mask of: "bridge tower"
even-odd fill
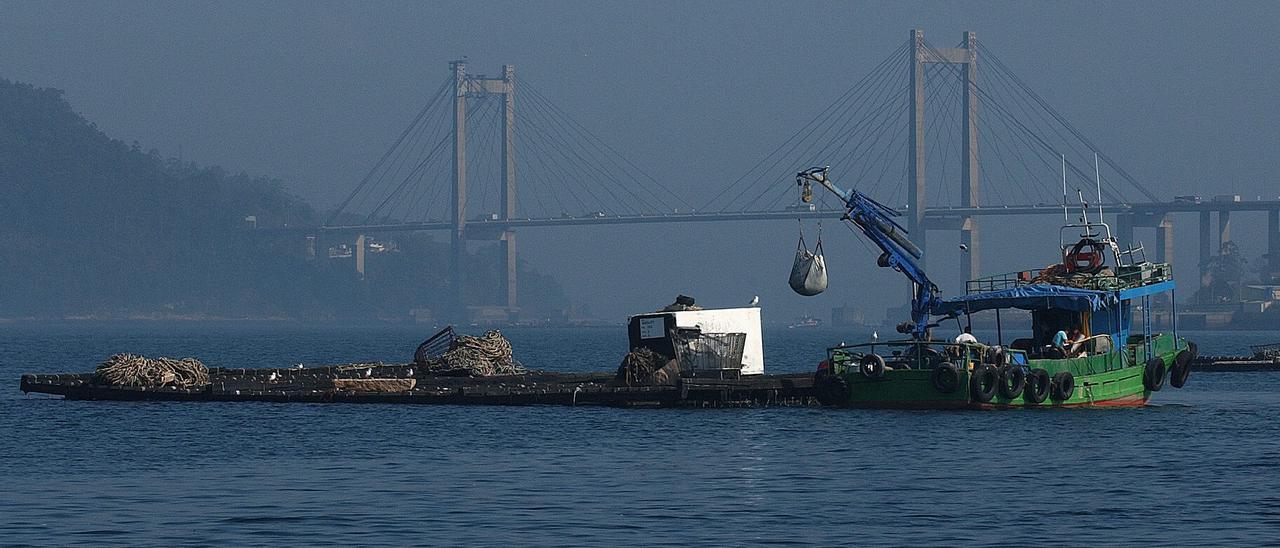
[[[909,170],[909,214],[907,226],[911,239],[924,253],[921,264],[927,260],[927,230],[931,228],[956,228],[952,226],[929,226],[925,221],[926,198],[925,103],[925,67],[929,64],[960,64],[963,81],[962,140],[962,167],[961,202],[963,206],[975,207],[979,205],[978,102],[976,79],[977,44],[975,32],[964,32],[962,48],[932,48],[925,44],[922,29],[912,29],[910,39],[910,150],[908,154]],[[980,277],[980,246],[977,219],[969,214],[959,218],[961,242],[968,251],[968,280]]]
[[[469,76],[466,71],[466,61],[459,60],[449,64],[453,75],[454,102],[453,115],[453,176],[451,210],[451,236],[450,283],[455,314],[463,314],[466,303],[463,289],[465,244],[468,239],[487,240],[497,239],[501,247],[504,265],[504,275],[500,277],[499,302],[506,307],[508,314],[514,314],[517,308],[516,239],[514,231],[509,229],[498,232],[490,230],[468,230],[466,204],[467,194],[466,123],[468,98],[486,95],[502,95],[501,173],[503,178],[501,197],[501,220],[513,219],[516,211],[515,133],[515,86],[513,65],[503,65],[501,77]]]

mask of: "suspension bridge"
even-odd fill
[[[320,230],[334,237],[356,236],[356,269],[363,275],[365,234],[401,231],[447,231],[450,235],[450,282],[455,306],[463,307],[461,290],[467,241],[495,241],[501,246],[505,273],[495,291],[498,306],[517,311],[516,232],[537,227],[834,218],[844,213],[837,199],[819,195],[814,204],[799,204],[793,183],[795,171],[815,165],[830,166],[842,181],[888,204],[899,205],[911,238],[927,255],[929,231],[958,231],[966,249],[969,277],[978,277],[981,260],[980,217],[1062,214],[1062,187],[1098,189],[1085,195],[1116,215],[1115,226],[1121,242],[1132,242],[1135,227],[1156,228],[1155,260],[1169,262],[1173,255],[1173,213],[1199,213],[1201,264],[1214,252],[1211,214],[1218,217],[1217,246],[1229,240],[1232,211],[1261,211],[1268,217],[1268,251],[1273,271],[1280,268],[1280,201],[1164,200],[1102,151],[968,31],[956,47],[936,47],[913,29],[908,39],[746,171],[730,181],[702,181],[694,189],[702,199],[679,192],[647,172],[554,103],[544,91],[506,64],[497,77],[469,73],[465,61],[450,63],[450,74],[380,159],[331,214]]]

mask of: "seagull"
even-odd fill
[[[408,368],[410,369],[407,369],[406,374],[407,377],[413,377],[414,375],[414,371],[412,368]]]
[[[755,307],[759,306],[759,296],[757,295],[750,300],[749,305],[750,306]]]
[[[960,245],[959,243],[959,249],[966,252],[970,249],[969,248],[966,244],[961,243]]]
[[[279,377],[277,372],[274,371],[269,375],[268,380],[273,382],[276,381]]]
[[[303,369],[306,367],[301,363],[297,363],[299,364],[295,364],[295,368],[298,369]]]
[[[873,331],[872,338],[873,341],[878,341],[879,337],[878,335],[878,331]]]
[[[367,368],[364,372],[364,377],[369,379],[372,375],[372,371],[373,372],[372,368]]]

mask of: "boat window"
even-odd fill
[[[1073,328],[1083,328],[1081,314],[1077,312],[1056,309],[1034,310],[1032,316],[1032,323],[1034,344],[1030,349],[1032,357],[1062,357],[1053,344],[1054,337],[1060,331],[1070,333]]]

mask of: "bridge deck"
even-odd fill
[[[465,223],[468,229],[477,231],[490,230],[497,232],[513,228],[600,225],[776,220],[792,220],[797,218],[818,219],[840,218],[844,210],[826,210],[809,211],[762,211],[628,215],[611,215],[603,214],[546,218],[472,220]],[[1280,210],[1280,200],[1254,200],[1256,201],[1187,203],[1181,202],[1124,203],[1102,204],[1107,213],[1161,214],[1170,213],[1236,211],[1267,211]],[[969,207],[929,207],[924,217],[936,220],[966,217],[1061,214],[1063,208],[1057,204]],[[357,225],[335,225],[320,227],[324,232],[337,233],[415,231],[447,230],[454,227],[450,221],[427,221],[421,222]]]

